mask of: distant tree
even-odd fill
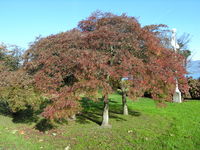
[[[21,48],[17,47],[19,46],[13,45],[7,45],[3,43],[0,46],[0,60],[2,64],[3,62],[3,64],[8,70],[12,70],[12,71],[16,70],[20,68],[20,61],[22,61],[22,57],[21,57],[22,55]]]
[[[185,33],[181,35],[178,39],[178,43],[180,47],[179,49],[179,53],[184,56],[184,65],[186,69],[189,60],[188,59],[190,55],[191,57],[191,50],[189,50],[188,45],[190,41],[190,35]]]
[[[43,99],[42,98],[39,91],[36,90],[34,86],[34,82],[33,78],[26,73],[21,67],[22,61],[21,50],[18,46],[12,45],[6,45],[2,43],[0,46],[0,77],[1,75],[0,82],[0,102],[6,105],[7,106],[7,110],[12,113],[16,113],[16,112],[30,108],[35,108],[39,106],[39,101]]]

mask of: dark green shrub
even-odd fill
[[[188,80],[189,88],[189,92],[191,96],[192,99],[200,99],[200,79],[195,79],[189,78]]]

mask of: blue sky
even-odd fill
[[[84,19],[90,15],[94,11],[98,9],[99,10],[112,12],[116,14],[127,13],[127,15],[137,17],[142,26],[150,24],[167,24],[171,28],[177,28],[178,35],[185,33],[189,33],[191,36],[191,41],[189,47],[192,51],[192,59],[196,60],[200,60],[200,0],[122,0],[99,0],[101,1],[93,0],[0,0],[0,42],[4,42],[8,44],[15,44],[25,49],[27,48],[29,43],[34,41],[35,37],[40,35],[45,36],[52,34],[54,34],[74,28],[80,20]]]

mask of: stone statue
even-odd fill
[[[172,29],[172,33],[171,44],[175,52],[177,52],[177,48],[178,50],[180,48],[176,40],[176,29],[174,29],[176,28]]]
[[[182,102],[181,93],[178,87],[178,81],[176,77],[175,81],[176,79],[176,86],[173,96],[173,102],[181,103]],[[172,33],[171,44],[175,52],[177,52],[177,50],[179,47],[179,46],[176,40],[176,29],[172,29]]]

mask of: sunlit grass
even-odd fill
[[[84,108],[82,114],[78,116],[76,122],[72,121],[64,124],[57,125],[57,129],[55,129],[42,133],[34,129],[34,124],[17,124],[12,122],[12,118],[4,116],[0,116],[0,120],[1,124],[0,129],[0,149],[15,149],[20,150],[45,149],[49,150],[54,149],[63,149],[68,146],[73,150],[132,150],[136,149],[147,150],[168,150],[172,149],[185,150],[198,150],[200,146],[200,108],[200,101],[188,101],[180,104],[172,103],[166,103],[167,107],[157,107],[156,102],[148,98],[141,98],[135,101],[128,100],[128,104],[130,116],[122,116],[121,96],[117,94],[109,95],[110,101],[110,123],[113,128],[102,128],[100,127],[103,102],[93,102],[85,98],[83,103]]]

